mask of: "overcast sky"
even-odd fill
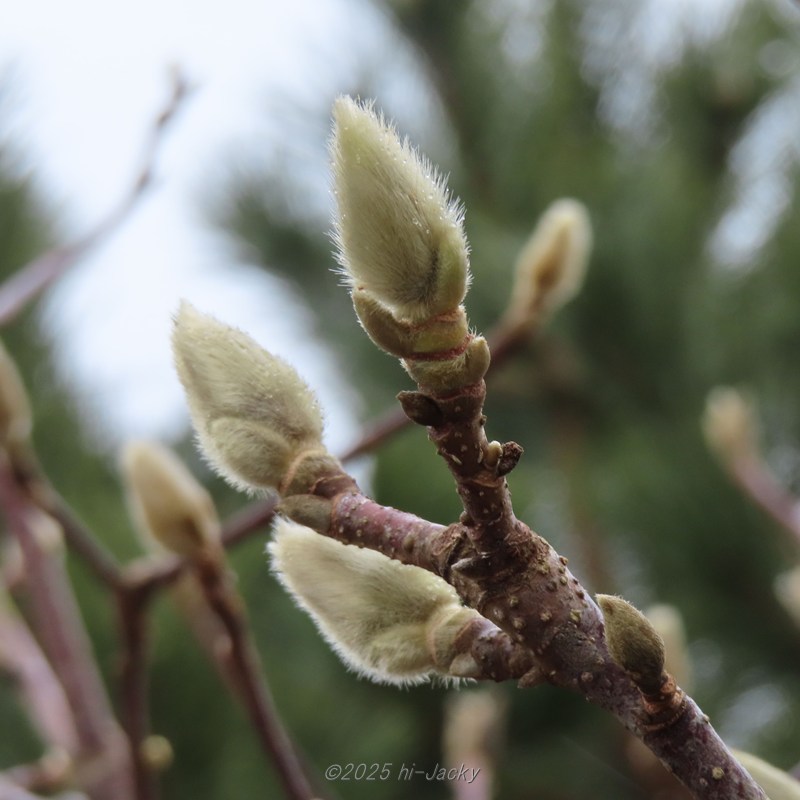
[[[168,94],[168,66],[177,64],[197,88],[166,141],[157,169],[159,186],[112,241],[83,262],[48,295],[44,310],[71,385],[79,387],[89,432],[116,440],[131,435],[174,437],[186,429],[184,403],[171,366],[168,348],[169,318],[181,297],[252,333],[258,340],[295,363],[319,392],[328,415],[330,441],[335,448],[348,443],[358,430],[347,392],[327,354],[307,336],[308,320],[283,287],[248,265],[237,263],[221,238],[212,233],[202,215],[202,201],[236,161],[261,167],[280,151],[317,180],[320,225],[327,226],[328,189],[324,161],[325,130],[311,131],[307,138],[316,148],[289,140],[292,122],[279,116],[292,99],[309,108],[323,108],[354,81],[360,64],[388,35],[386,21],[365,2],[333,0],[138,0],[134,3],[81,0],[59,3],[49,0],[1,1],[0,60],[11,93],[5,102],[2,134],[22,149],[22,169],[29,169],[69,235],[81,232],[108,211],[131,183],[150,124]]]

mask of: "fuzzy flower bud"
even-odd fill
[[[297,602],[312,618],[326,640],[348,666],[360,674],[379,682],[398,684],[421,683],[432,674],[467,678],[477,673],[477,665],[469,655],[459,651],[456,645],[457,636],[478,613],[461,605],[456,593],[446,582],[423,569],[399,563],[377,552],[342,543],[320,535],[310,529],[284,519],[276,521],[274,539],[269,546],[273,570]]]
[[[735,389],[727,387],[716,387],[709,393],[702,422],[704,436],[708,445],[722,461],[727,463],[756,455],[758,451],[758,423],[754,405]]]
[[[609,651],[614,661],[626,671],[641,690],[648,693],[656,693],[661,685],[664,672],[665,653],[664,642],[648,619],[635,607],[620,597],[607,595],[597,595],[596,599],[603,613],[606,639]]]
[[[0,342],[0,447],[11,448],[17,447],[29,438],[32,428],[32,416],[27,393],[16,366],[4,347]]]
[[[239,488],[278,488],[294,463],[304,454],[325,452],[321,444],[322,418],[314,395],[291,366],[262,348],[248,335],[199,312],[184,301],[176,315],[173,336],[173,350],[178,373],[185,390],[199,444],[211,464],[230,482]]]
[[[450,199],[443,179],[427,161],[368,105],[358,103],[348,97],[340,97],[333,107],[334,127],[331,149],[337,205],[336,236],[342,270],[352,288],[367,291],[399,319],[421,321],[458,308],[466,293],[468,282],[468,248],[463,228],[463,209]]]
[[[219,540],[219,521],[210,496],[172,451],[156,443],[136,441],[127,444],[121,453],[120,464],[131,514],[145,542],[154,540],[163,547],[179,555],[190,557],[196,555],[203,549]]]
[[[540,218],[533,232],[518,256],[515,270],[516,277],[506,317],[517,322],[531,321],[554,312],[575,296],[583,285],[592,243],[592,232],[590,219],[584,204],[572,199],[562,199],[553,203]]]

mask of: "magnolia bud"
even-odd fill
[[[732,749],[732,753],[764,791],[769,800],[800,800],[800,782],[789,774],[752,754],[738,750]]]
[[[120,462],[131,513],[145,542],[154,540],[167,549],[179,555],[190,557],[196,555],[204,548],[219,540],[219,521],[211,498],[172,451],[156,443],[138,441],[128,443],[122,451]]]
[[[337,206],[336,233],[340,262],[348,283],[355,289],[365,289],[397,317],[420,321],[457,308],[465,296],[468,283],[468,248],[463,228],[463,209],[449,198],[444,181],[427,161],[368,105],[359,104],[349,97],[340,97],[333,107],[334,127],[331,149]]]
[[[27,393],[16,366],[4,347],[0,342],[0,447],[11,449],[25,442],[29,438],[32,428],[32,416]]]
[[[602,611],[604,619],[606,640],[610,654],[616,663],[623,668],[642,691],[649,693],[656,693],[662,684],[664,673],[665,651],[663,641],[649,620],[631,604],[617,596],[597,595],[596,599]]]
[[[728,387],[716,387],[708,395],[702,423],[704,436],[709,447],[725,462],[730,462],[743,457],[747,458],[756,455],[758,451],[758,423],[753,403],[736,390]]]
[[[518,257],[515,270],[516,277],[506,317],[518,322],[531,321],[542,315],[550,314],[570,300],[578,293],[584,280],[592,241],[591,223],[585,207],[580,202],[570,199],[561,199],[552,204],[541,217],[537,225]]]
[[[211,463],[226,479],[239,488],[278,488],[294,461],[306,452],[321,451],[322,419],[315,397],[292,367],[263,349],[248,335],[197,311],[184,301],[175,319],[173,346],[177,370],[185,391],[200,446]]]
[[[312,618],[326,640],[351,669],[378,682],[410,684],[423,682],[432,674],[468,677],[477,674],[477,663],[456,647],[457,636],[478,614],[462,605],[455,591],[442,579],[420,568],[402,564],[374,551],[344,544],[284,519],[276,521],[274,539],[269,546],[273,570],[298,603]]]

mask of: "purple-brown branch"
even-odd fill
[[[602,613],[553,548],[514,516],[505,476],[515,467],[522,450],[514,443],[489,442],[485,436],[483,408],[485,385],[483,381],[443,396],[432,392],[405,392],[398,396],[407,416],[428,428],[428,434],[453,475],[465,510],[460,521],[445,528],[400,511],[384,507],[365,497],[344,473],[320,475],[306,491],[329,502],[330,518],[316,528],[322,533],[348,543],[374,549],[394,559],[434,572],[452,585],[463,601],[505,632],[513,643],[526,650],[534,668],[531,683],[541,680],[581,693],[586,699],[613,714],[629,730],[644,742],[699,800],[764,800],[764,793],[736,761],[695,703],[667,675],[656,691],[646,694],[611,656],[606,645]]]
[[[0,505],[4,510],[10,531],[18,542],[25,561],[26,578],[25,587],[31,598],[37,627],[50,663],[55,666],[71,710],[80,747],[77,760],[89,766],[97,757],[103,760],[103,770],[87,769],[86,789],[94,800],[126,800],[133,797],[126,747],[114,717],[65,571],[61,554],[45,551],[31,525],[32,515],[41,513],[20,490],[13,468],[4,455],[0,455]]]

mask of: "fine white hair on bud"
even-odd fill
[[[177,371],[185,391],[193,423],[201,449],[210,462],[226,479],[239,488],[277,488],[292,464],[302,453],[321,449],[322,417],[314,395],[291,366],[262,348],[248,335],[194,309],[190,304],[183,302],[175,318],[173,337],[173,349]]]
[[[734,388],[720,386],[713,389],[708,395],[702,422],[703,432],[708,446],[723,462],[730,463],[739,459],[753,457],[758,454],[758,422],[754,404]]]
[[[463,208],[450,198],[444,180],[429,163],[368,104],[361,104],[348,97],[339,97],[333,107],[334,126],[331,149],[337,210],[335,233],[343,273],[350,287],[368,292],[400,319],[421,321],[458,308],[466,293],[469,280],[468,246],[463,228]]]
[[[515,269],[516,275],[507,315],[515,321],[533,320],[552,313],[570,300],[579,292],[584,280],[592,244],[592,230],[589,215],[584,205],[577,200],[566,198],[554,201],[540,218],[532,234],[518,255]]]
[[[425,682],[431,675],[471,677],[478,667],[468,654],[459,652],[455,644],[458,634],[478,613],[461,605],[456,593],[445,581],[420,568],[402,564],[377,552],[338,542],[301,525],[279,518],[275,525],[274,540],[268,545],[273,570],[301,608],[309,614],[328,643],[352,670],[375,681],[401,685]]]
[[[13,448],[25,442],[30,436],[32,428],[32,417],[30,405],[26,390],[17,367],[0,341],[0,447]]]
[[[131,441],[125,445],[120,455],[120,465],[131,515],[145,544],[149,546],[153,542],[179,555],[191,557],[219,540],[219,521],[211,497],[172,451],[157,442]]]

